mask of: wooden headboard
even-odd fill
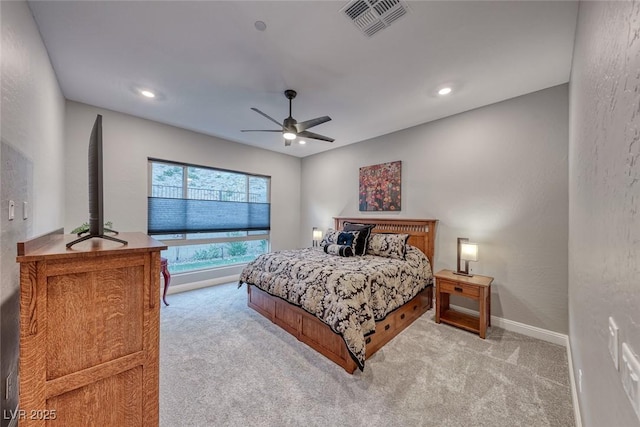
[[[396,233],[409,234],[408,243],[413,246],[421,250],[427,257],[433,269],[436,230],[438,220],[430,219],[411,219],[389,218],[370,218],[358,217],[354,218],[346,217],[334,217],[334,226],[336,230],[341,230],[345,222],[364,224],[375,224],[375,228],[371,231],[374,233]]]

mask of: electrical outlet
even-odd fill
[[[608,344],[609,352],[613,360],[616,370],[619,370],[618,335],[619,328],[612,317],[609,317],[609,325]]]
[[[632,404],[634,411],[640,420],[640,362],[626,343],[622,343],[622,377],[623,387]]]

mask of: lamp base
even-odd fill
[[[467,277],[471,277],[475,276],[473,274],[469,274],[464,272],[453,271],[453,274],[459,275]]]

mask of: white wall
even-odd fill
[[[300,159],[295,157],[243,145],[163,124],[67,100],[66,115],[67,142],[66,149],[67,168],[66,173],[66,211],[65,228],[67,232],[88,220],[87,163],[87,152],[89,136],[97,113],[103,114],[104,196],[104,208],[105,220],[113,222],[114,228],[120,231],[147,231],[148,157],[271,176],[271,246],[273,250],[297,247],[300,240],[298,224],[300,220]]]
[[[16,260],[16,242],[62,227],[64,214],[64,101],[46,51],[26,2],[22,1],[0,2],[1,52],[1,85],[0,128],[1,146],[0,179],[2,199],[0,203],[1,232],[0,243],[0,294],[1,312],[0,366],[2,413],[7,414],[16,407],[17,397],[15,391],[8,401],[4,399],[5,378],[9,372],[17,372],[19,338],[19,269]],[[16,219],[9,221],[7,213],[8,199],[16,203]],[[28,220],[22,218],[22,201],[28,201]],[[3,416],[0,422],[2,426],[7,425],[9,421]]]
[[[576,378],[580,368],[583,372],[582,391],[579,395],[583,426],[640,426],[640,420],[636,417],[623,389],[619,373],[615,369],[608,351],[608,317],[613,316],[619,327],[620,343],[627,342],[640,356],[640,73],[640,4],[627,2],[581,2],[580,6],[570,88],[570,175],[569,292],[570,339]]]
[[[386,213],[380,214],[409,218],[434,218],[439,220],[436,245],[435,269],[455,268],[456,237],[467,237],[480,244],[479,263],[471,263],[474,272],[495,277],[492,293],[492,314],[515,321],[561,333],[567,333],[568,145],[568,85],[562,85],[303,159],[302,166],[302,244],[306,243],[314,225],[325,229],[332,226],[332,216],[365,215],[358,212],[358,179],[359,167],[397,160],[402,160],[402,211],[396,214]]]
[[[32,219],[32,234],[38,235],[60,227],[64,219],[64,100],[44,45],[26,2],[2,2],[2,107],[1,113],[2,133],[2,141],[16,148],[33,162],[33,185],[35,189],[31,205]]]

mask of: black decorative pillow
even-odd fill
[[[360,233],[356,239],[355,248],[355,255],[365,255],[367,250],[367,245],[371,231],[375,226],[375,224],[357,224],[348,222],[344,222],[344,231],[357,231]]]
[[[391,258],[404,260],[406,253],[406,246],[409,236],[408,234],[373,234],[369,239],[367,249],[367,254]]]
[[[354,255],[353,249],[351,246],[334,244],[329,244],[324,246],[325,253],[344,257],[349,257]]]
[[[356,231],[352,232],[347,232],[338,230],[328,229],[323,239],[320,244],[321,247],[325,247],[328,245],[334,245],[351,246],[355,251],[355,243],[357,240],[360,233]]]

